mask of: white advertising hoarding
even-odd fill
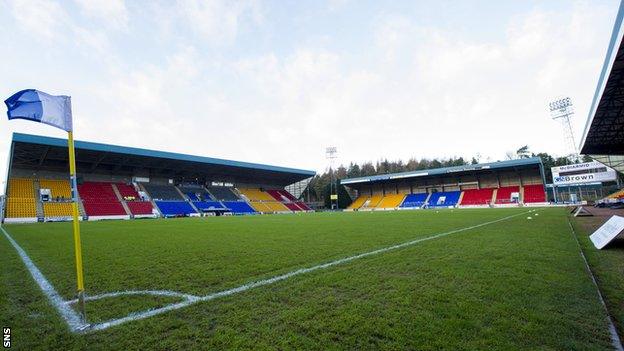
[[[594,245],[598,249],[602,249],[610,242],[618,236],[624,229],[624,218],[619,216],[614,215],[604,224],[591,235],[590,239]]]
[[[593,162],[582,163],[556,167],[551,168],[554,185],[558,185],[579,184],[600,182],[615,181],[617,176],[615,170],[597,161],[591,161]]]

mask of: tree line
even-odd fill
[[[352,201],[351,196],[345,188],[337,183],[342,179],[412,171],[475,164],[480,163],[480,154],[469,159],[461,157],[454,157],[441,159],[435,158],[410,158],[406,163],[402,160],[379,160],[374,163],[370,161],[359,164],[351,161],[348,165],[341,165],[334,169],[328,169],[324,172],[315,176],[310,182],[307,189],[302,196],[306,201],[317,202],[323,202],[326,208],[330,208],[330,185],[333,174],[339,197],[339,208],[346,208]],[[544,152],[534,153],[529,150],[528,146],[524,146],[513,152],[507,152],[506,160],[536,157],[540,157],[544,166],[546,180],[550,181],[552,177],[550,168],[582,162],[588,162],[592,160],[589,156],[577,157],[554,156]]]

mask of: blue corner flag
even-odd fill
[[[33,89],[28,89],[17,92],[5,101],[8,109],[7,114],[9,120],[14,119],[24,119],[47,124],[64,130],[68,132],[72,132],[72,122],[71,97],[67,96],[55,96]]]

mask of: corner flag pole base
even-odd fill
[[[85,297],[84,290],[82,290],[77,292],[78,304],[78,310],[83,323],[85,324],[87,323],[86,312]]]

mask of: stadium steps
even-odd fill
[[[491,204],[495,204],[496,202],[497,197],[498,193],[498,188],[494,188],[492,197],[491,202]]]
[[[137,186],[139,191],[144,192],[149,198],[149,202],[151,203],[153,208],[158,212],[158,216],[160,217],[164,217],[164,216],[160,209],[155,202],[152,196],[151,195],[143,185],[142,183],[138,183],[137,181]]]
[[[368,199],[369,197],[365,195],[361,195],[353,201],[347,208],[348,209],[356,210],[360,208]]]
[[[115,194],[116,195],[118,200],[122,205],[127,215],[131,216],[132,218],[132,214],[125,200],[121,195],[117,186],[115,183],[112,183],[111,185]]]
[[[524,194],[524,186],[520,186],[519,189],[519,202],[523,204],[524,204],[525,197]]]
[[[43,205],[41,201],[40,194],[40,184],[38,179],[34,179],[33,182],[34,193],[35,199],[36,211],[36,215],[39,220],[43,219],[45,215],[44,214]]]
[[[465,192],[463,191],[461,191],[458,202],[456,203],[459,205],[463,204],[462,203]]]
[[[428,205],[431,197],[433,193],[430,192],[425,200],[423,206],[424,207]]]
[[[205,192],[212,198],[216,200],[214,201],[220,201],[217,197],[212,194],[213,193],[209,191],[207,187],[203,186],[205,187],[202,187]]]

